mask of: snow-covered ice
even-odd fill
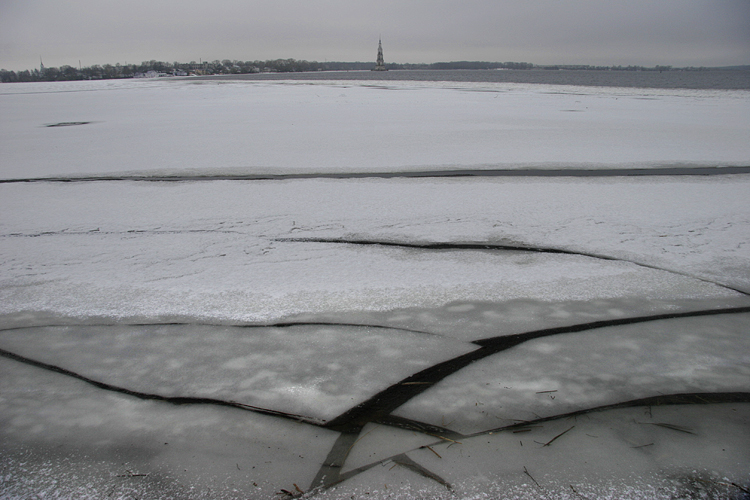
[[[445,82],[334,82],[160,81],[124,81],[37,83],[3,87],[0,133],[4,162],[2,178],[125,173],[248,172],[344,172],[418,169],[556,167],[589,165],[594,168],[667,165],[746,166],[750,151],[746,135],[750,125],[750,104],[747,91],[714,91],[638,89]],[[91,122],[82,126],[46,127],[56,123]]]
[[[721,167],[750,166],[750,91],[656,90],[449,82],[252,82],[173,80],[10,84],[0,87],[0,410],[0,498],[270,498],[327,486],[308,495],[318,498],[738,498],[750,483],[750,296],[750,179],[748,175],[601,177],[288,178],[283,180],[240,180],[236,175],[389,172],[460,169]]]
[[[195,315],[236,320],[268,321],[290,314],[335,310],[434,307],[456,300],[493,301],[528,298],[550,301],[622,297],[671,298],[731,297],[735,292],[691,278],[695,277],[750,291],[750,276],[742,271],[748,259],[747,237],[750,206],[746,201],[750,178],[737,176],[688,179],[470,180],[307,180],[262,182],[236,181],[170,184],[153,183],[1,184],[3,259],[0,264],[7,286],[1,290],[0,310],[7,313],[27,308],[81,316]],[[483,242],[562,249],[620,259],[629,262],[608,261],[591,257],[530,252],[439,251],[292,241],[307,238],[365,239],[398,242]],[[663,268],[671,272],[652,270],[639,264]]]

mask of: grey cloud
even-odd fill
[[[76,64],[79,59],[86,65],[155,59],[165,60],[293,58],[315,60],[373,60],[378,36],[382,35],[387,62],[428,62],[463,59],[476,60],[528,61],[533,63],[718,65],[750,63],[750,2],[746,0],[688,0],[608,2],[589,0],[422,0],[377,2],[356,0],[215,0],[211,2],[192,0],[135,0],[112,2],[97,0],[5,0],[0,6],[0,67],[19,70],[37,65],[40,54],[48,65]]]

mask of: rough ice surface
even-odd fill
[[[750,416],[746,405],[717,405],[710,407],[642,408],[612,411],[540,425],[524,433],[503,432],[464,438],[458,443],[439,441],[410,450],[408,457],[452,484],[452,491],[413,472],[407,486],[402,486],[406,468],[392,460],[370,462],[371,466],[359,482],[346,482],[316,497],[328,499],[374,498],[406,498],[529,499],[652,499],[741,498],[730,477],[746,477],[749,454],[745,448],[729,444],[737,437],[746,443],[748,438],[747,420]],[[691,433],[651,424],[672,422]],[[567,433],[548,446],[543,446],[556,436],[572,427]],[[404,439],[400,434],[394,434],[391,439]]]
[[[747,174],[673,177],[330,178],[259,181],[230,179],[234,175],[473,169],[714,167],[750,165],[750,91],[667,90],[428,82],[247,82],[172,80],[4,84],[0,90],[0,181],[54,177],[56,182],[0,182],[0,498],[280,498],[305,495],[309,498],[615,499],[742,498],[750,487],[750,244],[750,179]],[[163,175],[183,176],[178,182],[148,180]],[[228,180],[199,180],[206,175],[229,176]],[[649,403],[616,406],[643,397]],[[111,179],[68,182],[84,176]]]

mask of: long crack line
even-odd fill
[[[402,178],[442,178],[465,177],[618,177],[641,176],[702,176],[750,174],[750,166],[725,166],[723,167],[670,167],[636,168],[580,169],[475,169],[470,168],[447,170],[424,170],[385,172],[299,173],[277,174],[193,175],[111,175],[66,177],[56,176],[25,178],[0,179],[0,183],[27,183],[46,182],[51,183],[110,182],[128,181],[147,182],[244,181],[325,179],[352,179],[375,178],[385,179]]]
[[[737,314],[750,312],[750,306],[740,307],[669,313],[644,316],[604,320],[567,326],[551,328],[511,335],[494,337],[473,341],[473,343],[484,347],[498,348],[504,350],[526,341],[554,335],[579,332],[606,327],[627,325],[661,320],[729,314]]]
[[[715,393],[685,393],[665,394],[588,408],[517,423],[466,435],[466,439],[482,435],[491,434],[522,428],[551,421],[574,417],[590,413],[637,407],[671,406],[680,405],[700,405],[734,403],[750,403],[750,392],[719,392]]]
[[[423,243],[415,243],[381,240],[353,239],[317,238],[277,238],[272,241],[281,242],[295,242],[345,244],[365,246],[377,246],[429,250],[477,250],[510,251],[556,254],[586,257],[601,260],[617,262],[623,262],[646,268],[686,277],[721,287],[741,294],[750,297],[750,292],[726,284],[689,273],[632,260],[600,254],[561,249],[552,247],[539,247],[519,245],[508,245],[489,243],[431,242]]]
[[[32,366],[54,372],[77,379],[103,390],[114,392],[138,398],[138,399],[159,401],[175,405],[209,405],[229,407],[275,417],[287,419],[320,427],[324,425],[323,421],[310,417],[278,411],[237,402],[201,397],[166,396],[132,390],[92,379],[67,369],[25,357],[0,348],[0,356]]]
[[[266,323],[241,323],[235,324],[211,323],[179,322],[171,321],[169,322],[103,323],[53,323],[37,324],[0,328],[0,332],[6,331],[41,328],[72,327],[148,327],[171,326],[194,326],[217,327],[248,328],[283,328],[311,326],[340,327],[353,327],[383,329],[394,330],[441,337],[444,335],[421,330],[409,329],[400,327],[374,324],[318,321],[310,321]]]

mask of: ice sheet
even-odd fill
[[[317,172],[380,171],[411,169],[584,166],[604,167],[676,165],[746,165],[750,154],[747,138],[750,127],[750,91],[700,91],[586,88],[536,85],[392,82],[385,86],[371,82],[225,82],[171,79],[153,82],[117,81],[3,85],[0,101],[4,118],[0,124],[0,149],[3,155],[2,178],[122,173],[249,172]],[[49,128],[46,124],[89,122],[85,125]]]
[[[403,377],[478,347],[469,341],[595,321],[742,307],[750,304],[750,178],[735,175],[703,177],[583,178],[302,179],[281,181],[2,183],[0,191],[0,348],[28,357],[27,364],[0,357],[0,497],[25,498],[34,495],[85,498],[267,498],[306,491],[340,462],[343,482],[316,495],[320,498],[677,498],[732,498],[750,483],[748,394],[747,314],[651,321],[534,340],[469,365],[420,395],[430,385]],[[586,168],[749,165],[750,95],[747,91],[691,91],[442,83],[295,83],[203,82],[193,79],[3,85],[0,89],[0,179],[130,173],[136,176],[514,168]],[[493,429],[498,418],[532,418],[664,392],[730,390],[746,394],[731,403],[623,408],[547,421],[520,435],[510,430],[461,437],[423,422],[467,431]],[[65,366],[100,381],[176,396],[237,399],[276,411],[311,413],[305,423],[204,403],[177,406],[98,388],[34,362]],[[399,409],[416,421],[394,419],[384,410],[399,393],[416,396]],[[275,321],[318,324],[260,328]],[[336,433],[317,420],[334,418]]]

